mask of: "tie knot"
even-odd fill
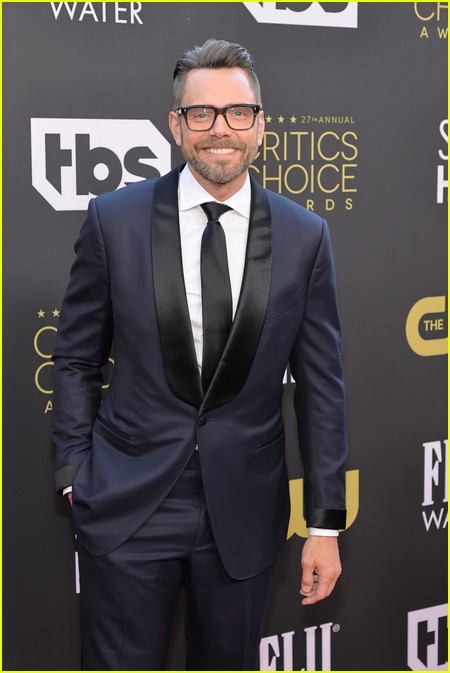
[[[226,212],[233,209],[229,206],[216,202],[209,202],[201,204],[201,206],[207,216],[208,221],[219,221],[220,217]]]

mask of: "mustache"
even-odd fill
[[[245,143],[237,141],[233,141],[232,139],[228,139],[218,140],[211,139],[209,140],[202,140],[195,144],[195,150],[198,150],[208,148],[231,148],[240,150],[244,151],[247,149],[247,145]]]

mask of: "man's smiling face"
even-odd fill
[[[229,185],[235,192],[244,184],[247,169],[254,159],[262,141],[264,130],[264,118],[261,110],[258,115],[252,128],[244,131],[231,129],[222,115],[218,115],[212,128],[207,131],[190,131],[183,116],[174,112],[170,113],[169,122],[175,141],[182,151],[195,177],[207,190],[210,185]],[[235,104],[256,104],[255,94],[244,71],[238,68],[228,69],[195,69],[188,73],[184,90],[180,105],[184,107],[195,105],[211,105],[219,108]]]

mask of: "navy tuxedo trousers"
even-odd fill
[[[181,590],[186,591],[187,670],[257,670],[259,646],[273,571],[272,567],[247,580],[234,580],[227,574],[218,553],[212,532],[206,507],[198,457],[196,451],[173,489],[158,509],[134,535],[111,553],[100,556],[92,555],[81,544],[79,551],[81,591],[82,670],[163,670],[175,611]]]

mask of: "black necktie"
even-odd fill
[[[232,323],[232,299],[227,256],[225,234],[218,219],[231,207],[215,202],[209,202],[200,205],[209,219],[203,234],[201,246],[201,275],[202,297],[203,332],[202,383],[204,393],[206,393],[214,374],[224,349]]]

